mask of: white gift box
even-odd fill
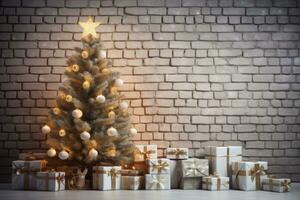
[[[208,161],[209,160],[205,159],[190,158],[186,160],[181,160],[181,168],[182,176],[183,178],[190,177],[199,177],[208,176],[209,174],[209,170]]]
[[[37,173],[36,182],[36,188],[37,190],[46,191],[58,191],[65,190],[65,172],[39,172]]]
[[[145,183],[146,190],[169,190],[170,188],[170,175],[168,174],[146,174],[145,177],[146,182]]]
[[[135,162],[146,161],[148,159],[156,159],[157,157],[157,145],[136,145],[136,150],[137,150],[134,156],[134,160]]]
[[[182,176],[181,171],[181,164],[180,160],[170,160],[170,177],[171,185],[171,189],[179,189],[180,185],[180,181]]]
[[[291,179],[281,178],[267,178],[263,180],[262,183],[263,190],[277,192],[281,192],[279,193],[285,192],[289,192],[291,189],[291,185],[290,187],[291,181]]]
[[[202,177],[185,177],[187,178],[182,178],[180,181],[180,189],[188,190],[192,190],[201,189]]]
[[[170,174],[170,160],[165,158],[161,158],[159,159],[151,159],[147,160],[148,168],[149,175],[150,174]]]
[[[243,161],[239,162],[236,162],[232,164],[232,187],[235,189],[243,190],[247,191],[256,190],[260,190],[262,186],[262,182],[266,177],[267,179],[266,171],[264,171],[268,169],[268,165],[267,162],[262,161],[254,162],[250,162]]]
[[[121,189],[124,190],[140,190],[145,188],[145,184],[144,183],[145,181],[144,176],[122,176],[121,179]]]
[[[166,157],[170,159],[177,159],[179,160],[184,159],[188,159],[188,148],[167,148],[166,151]]]
[[[12,162],[12,189],[16,189],[35,190],[36,188],[36,173],[40,171],[44,168],[46,167],[46,161],[44,160],[37,160],[27,161],[21,160],[17,160]]]
[[[231,166],[233,162],[243,161],[242,160],[242,147],[240,146],[217,147],[215,147],[217,146],[207,146],[209,147],[205,147],[205,151],[206,157],[209,161],[210,169],[210,173],[213,174],[217,174],[220,176],[230,177],[231,175]]]
[[[121,187],[121,166],[94,166],[93,169],[93,189],[100,190],[119,190]]]
[[[203,177],[202,180],[202,189],[214,191],[212,190],[229,190],[229,177],[210,176],[209,176],[207,177]]]

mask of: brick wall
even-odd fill
[[[62,79],[66,57],[74,53],[73,47],[81,45],[81,29],[77,22],[91,15],[103,24],[98,30],[109,58],[113,60],[114,69],[120,71],[126,84],[122,89],[130,103],[134,121],[141,134],[135,139],[143,143],[156,143],[161,149],[169,146],[190,148],[191,155],[199,156],[203,155],[203,147],[207,145],[242,145],[246,159],[257,159],[269,161],[271,172],[283,176],[291,177],[295,181],[300,181],[300,124],[299,112],[300,102],[300,59],[299,55],[300,9],[300,1],[296,0],[116,0],[82,0],[78,1],[50,0],[2,0],[0,22],[0,51],[1,55],[0,82],[0,129],[0,182],[10,181],[10,163],[20,152],[29,150],[38,151],[45,147],[44,142],[45,136],[39,132],[49,109],[54,106],[58,86]]]

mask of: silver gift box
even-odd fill
[[[37,190],[46,191],[60,191],[65,190],[65,172],[39,172],[37,173],[36,182],[36,188]]]

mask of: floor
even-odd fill
[[[300,200],[300,183],[292,185],[292,191],[288,193],[279,193],[263,191],[259,191],[247,192],[231,190],[229,191],[215,191],[215,192],[200,190],[180,190],[158,191],[104,191],[106,192],[98,191],[70,191],[52,192],[30,191],[20,191],[4,190],[0,190],[0,200],[53,200],[57,199],[58,200],[62,199],[63,200],[120,200],[118,199],[127,200],[194,200],[262,200]]]

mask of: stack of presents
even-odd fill
[[[96,190],[162,190],[177,189],[194,190],[198,189],[209,190],[226,190],[233,189],[246,191],[261,190],[280,192],[289,192],[291,180],[284,178],[276,178],[267,174],[268,167],[268,163],[263,161],[257,161],[253,162],[247,161],[242,161],[242,146],[237,146],[219,147],[211,146],[205,147],[205,159],[189,158],[188,148],[167,148],[165,154],[165,158],[157,158],[157,145],[136,145],[137,151],[135,155],[133,166],[93,166],[92,187]],[[49,191],[58,191],[71,188],[72,181],[78,183],[76,180],[72,180],[65,170],[47,170],[47,164],[45,160],[17,160],[13,162],[12,189],[46,190]],[[79,173],[77,177],[81,177],[84,185],[84,178],[86,171]]]

